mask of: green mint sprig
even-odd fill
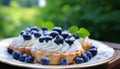
[[[77,26],[71,26],[69,29],[69,30],[74,36],[76,33],[79,29]]]
[[[43,20],[39,20],[35,25],[36,25],[41,28],[44,26],[45,26],[49,29],[47,30],[52,30],[54,26],[54,24],[52,22],[48,21],[44,22]]]
[[[76,26],[71,26],[69,29],[70,32],[74,35],[78,34],[81,38],[89,37],[90,35],[89,31],[85,28],[81,27],[80,29]]]
[[[85,37],[89,37],[90,35],[89,31],[85,28],[84,29],[83,27],[79,29],[79,33],[78,33],[80,37],[85,38]]]

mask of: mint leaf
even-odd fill
[[[41,28],[43,25],[44,27],[44,21],[42,20],[37,20],[39,21],[35,22],[35,25]]]
[[[88,30],[82,27],[82,29],[81,27],[78,33],[80,37],[84,38],[88,36],[90,36],[90,34]]]
[[[49,29],[47,30],[52,30],[54,26],[54,24],[53,23],[49,21],[45,22],[42,20],[40,20],[38,21],[34,24],[41,28],[44,26],[45,26]]]
[[[78,29],[78,27],[76,26],[71,26],[69,29],[70,32],[74,35],[77,33]]]
[[[54,26],[54,24],[52,22],[48,21],[43,24],[47,27],[48,27],[48,30],[52,30]]]

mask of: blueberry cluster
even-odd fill
[[[8,48],[7,50],[9,54],[11,54],[14,59],[24,62],[29,63],[33,63],[34,62],[34,58],[31,56],[29,56],[25,54],[19,54],[21,53],[17,51],[13,51],[13,50]]]
[[[81,55],[76,57],[74,60],[76,64],[78,64],[82,63],[87,62],[93,57],[97,54],[97,47],[93,46],[92,46],[90,50]],[[9,54],[11,54],[14,59],[24,62],[29,63],[33,63],[34,62],[34,58],[31,56],[29,56],[25,54],[21,54],[17,51],[13,51],[13,50],[8,48],[7,50]],[[41,64],[44,65],[49,65],[50,63],[50,59],[47,57],[43,56],[40,60]],[[69,63],[67,59],[63,58],[61,58],[60,63],[60,65],[68,65]]]
[[[76,64],[84,63],[87,62],[93,57],[97,54],[97,48],[94,46],[92,46],[90,50],[81,55],[76,57],[74,60]],[[60,65],[68,65],[69,64],[67,60],[64,58],[63,57],[60,61]]]
[[[28,40],[32,39],[32,35],[33,35],[37,38],[39,38],[41,36],[40,29],[38,27],[34,26],[30,28],[25,28],[21,33],[20,32],[21,36],[23,36],[24,40]]]
[[[90,50],[79,56],[75,58],[75,63],[78,64],[82,63],[87,62],[93,57],[97,54],[97,47],[93,46],[92,46]]]
[[[59,45],[59,44],[63,44],[63,42],[65,42],[69,44],[70,45],[72,45],[75,40],[75,39],[79,39],[79,36],[77,35],[71,35],[68,31],[66,32],[61,29],[63,28],[58,27],[54,27],[52,31],[49,31],[47,27],[43,26],[40,30],[38,27],[34,26],[33,27],[27,28],[26,28],[20,33],[22,37],[23,35],[24,40],[28,40],[32,39],[32,35],[33,35],[37,38],[39,38],[39,42],[41,42],[41,43],[45,41],[46,42],[51,41],[49,40],[55,39],[54,42]],[[71,39],[72,38],[74,39]]]
[[[69,44],[70,45],[72,45],[74,43],[75,39],[79,39],[79,36],[77,35],[72,35],[68,32],[63,31],[62,28],[58,27],[54,27],[52,31],[48,31],[47,27],[42,27],[43,34],[42,32],[43,36],[40,37],[39,40],[40,43],[45,42],[43,41],[47,42],[53,39],[54,39],[54,43],[59,44],[57,45],[62,44],[65,42]],[[71,40],[71,38],[72,38],[72,39]]]

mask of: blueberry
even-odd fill
[[[65,39],[65,42],[69,44],[71,46],[74,42],[74,40],[70,39]]]
[[[7,52],[10,54],[12,54],[13,50],[9,48],[7,48]]]
[[[55,43],[59,45],[59,44],[63,44],[64,38],[61,36],[57,36],[54,41]]]
[[[37,32],[33,34],[35,35],[34,36],[37,38],[38,38],[42,35],[38,32]]]
[[[70,35],[66,32],[62,32],[61,35],[61,37],[62,35],[64,39],[68,37]]]
[[[92,53],[93,57],[97,54],[97,49],[95,48],[91,48],[89,51]]]
[[[93,48],[97,49],[97,47],[93,46],[92,45],[91,50]]]
[[[28,56],[25,54],[21,54],[19,57],[19,61],[20,61],[24,62],[26,57]]]
[[[19,59],[20,53],[18,51],[15,51],[12,53],[12,57],[17,60]]]
[[[50,59],[46,57],[42,57],[40,61],[42,65],[49,65],[50,63]]]
[[[87,50],[86,54],[90,60],[92,57],[92,53],[88,51]]]
[[[54,26],[53,31],[57,31],[60,35],[62,31],[62,28],[59,27],[55,27]]]
[[[33,63],[34,62],[34,58],[32,56],[28,56],[25,58],[25,62],[28,63]]]
[[[78,64],[83,63],[84,60],[82,59],[84,58],[78,57],[75,58],[75,63]]]
[[[45,39],[46,43],[47,42],[50,40],[52,40],[52,36],[46,36]]]
[[[55,31],[52,31],[49,35],[53,37],[53,38],[59,35],[59,33]]]
[[[88,62],[89,60],[89,59],[87,55],[87,53],[86,55],[85,53],[80,56],[83,58],[84,62]]]
[[[29,33],[33,34],[38,32],[34,30],[33,30]]]
[[[72,36],[76,39],[79,39],[79,36],[78,35],[74,35]]]
[[[68,65],[69,64],[67,60],[64,58],[63,57],[60,61],[60,65]]]
[[[23,36],[24,40],[28,40],[32,39],[30,34],[26,34],[24,35],[23,33]]]
[[[39,31],[39,28],[36,26],[34,26],[30,28],[30,31],[35,30],[35,31]]]
[[[20,35],[23,35],[25,32],[26,31],[21,31]]]
[[[41,42],[42,43],[46,38],[47,37],[43,36],[39,38],[39,42]]]
[[[43,26],[42,29],[44,31],[48,30],[49,29],[45,26]]]

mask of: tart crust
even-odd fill
[[[31,52],[31,47],[18,47],[9,45],[8,48],[13,50],[14,51],[19,51],[21,54],[26,53],[28,55],[32,55]]]
[[[22,55],[22,53],[26,53],[28,55],[32,55],[31,52],[31,48],[34,44],[34,43],[38,41],[36,40],[33,42],[28,43],[28,41],[23,44],[23,46],[19,46],[11,45],[11,43],[8,47],[8,48],[13,50],[14,52],[14,50],[19,51]]]

